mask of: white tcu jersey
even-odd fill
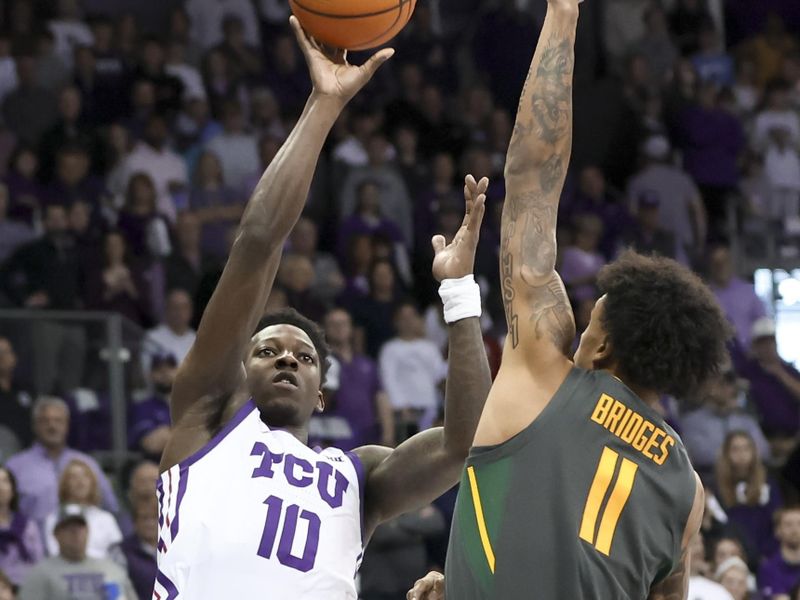
[[[251,399],[204,448],[161,475],[158,485],[159,515],[158,572],[152,600],[295,600],[355,600],[357,596],[354,579],[362,557],[362,519],[363,469],[357,456],[337,449],[312,450],[286,431],[269,429],[261,420],[259,412]]]

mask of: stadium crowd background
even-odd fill
[[[287,27],[287,4],[280,0],[166,0],[160,2],[5,0],[0,12],[0,307],[48,311],[113,311],[125,316],[127,419],[132,464],[110,480],[90,455],[112,447],[102,335],[78,321],[0,318],[0,499],[0,596],[23,583],[19,598],[37,598],[56,569],[44,556],[70,553],[53,536],[61,502],[83,504],[89,526],[88,556],[126,567],[141,599],[150,597],[156,550],[155,465],[170,433],[167,399],[172,379],[216,282],[245,201],[298,115],[310,90],[306,67]],[[626,246],[675,258],[704,274],[737,331],[723,375],[692,398],[663,398],[664,415],[681,434],[705,483],[708,499],[702,544],[694,545],[693,576],[721,582],[737,598],[797,598],[800,581],[800,373],[777,356],[773,316],[754,291],[747,265],[795,265],[800,253],[800,4],[795,0],[664,0],[588,0],[582,5],[577,47],[573,161],[559,216],[560,267],[581,332],[596,298],[595,275]],[[493,371],[498,366],[505,329],[498,283],[499,217],[504,195],[503,164],[518,97],[543,18],[545,0],[420,0],[411,24],[393,44],[398,54],[350,105],[325,145],[305,213],[290,239],[267,311],[290,305],[324,324],[336,360],[326,386],[329,409],[312,423],[312,442],[350,448],[367,443],[394,444],[440,420],[447,336],[430,270],[432,233],[454,234],[463,212],[462,179],[466,173],[492,178],[475,272],[484,293],[484,336]],[[417,577],[443,564],[455,489],[434,504],[378,528],[359,574],[363,600],[399,600]],[[727,598],[710,585],[703,598]]]

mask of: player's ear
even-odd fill
[[[325,407],[325,403],[323,393],[320,389],[318,392],[318,401],[316,407],[315,407],[318,412],[323,412]]]
[[[612,344],[608,336],[605,336],[600,344],[596,349],[594,354],[593,361],[596,368],[603,368],[612,362],[613,350]]]

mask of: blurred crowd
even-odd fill
[[[111,448],[109,392],[99,332],[64,319],[0,324],[0,495],[0,598],[54,598],[57,582],[68,581],[72,598],[149,597],[155,570],[157,512],[153,492],[158,460],[171,432],[167,401],[177,366],[185,355],[221,271],[246,200],[294,124],[311,89],[306,67],[287,26],[288,6],[279,0],[170,0],[129,12],[93,0],[6,0],[0,11],[0,307],[52,311],[112,311],[125,317],[124,343],[134,356],[126,370],[129,444],[135,460],[119,482],[110,482],[90,453]],[[599,294],[594,281],[599,270],[625,248],[672,257],[704,274],[735,328],[730,361],[719,378],[690,398],[663,398],[663,414],[682,436],[706,487],[707,507],[702,539],[693,546],[693,599],[800,599],[800,374],[777,354],[774,322],[738,263],[735,246],[756,260],[800,259],[800,5],[794,0],[589,0],[582,4],[577,43],[574,158],[559,212],[559,268],[571,298],[580,334]],[[393,43],[398,53],[344,112],[323,149],[305,213],[288,240],[277,281],[264,312],[291,306],[323,324],[335,358],[325,385],[328,409],[311,423],[311,443],[348,449],[369,443],[392,445],[440,421],[448,337],[431,272],[431,235],[453,236],[463,217],[462,176],[490,177],[486,216],[475,271],[484,296],[484,342],[495,373],[506,331],[498,282],[499,218],[504,198],[503,167],[517,102],[545,11],[545,0],[419,0],[412,22]],[[430,567],[443,567],[455,489],[432,505],[378,528],[366,554],[359,581],[363,600],[396,600]]]

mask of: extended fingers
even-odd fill
[[[476,199],[472,207],[467,224],[468,231],[475,233],[479,232],[485,212],[485,203],[486,199],[485,194],[481,193]]]

